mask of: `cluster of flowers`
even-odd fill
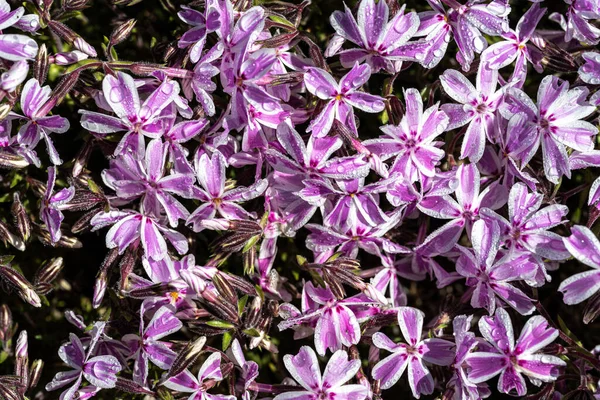
[[[39,2],[30,16],[0,0],[0,27],[31,34],[0,34],[0,95],[7,100],[0,107],[0,166],[12,169],[47,167],[47,185],[28,177],[28,185],[40,198],[39,216],[28,215],[17,192],[12,193],[16,232],[0,220],[2,240],[23,251],[32,233],[49,246],[77,248],[83,244],[65,231],[63,211],[86,212],[69,230],[74,234],[105,229],[108,253],[98,272],[93,295],[94,309],[107,305],[109,290],[139,306],[130,322],[140,330],[121,335],[110,319],[87,325],[82,317],[67,311],[66,317],[82,334],[71,334],[57,354],[72,370],[58,373],[45,389],[62,391],[61,400],[87,399],[110,387],[139,395],[183,394],[191,399],[251,399],[268,394],[275,399],[383,399],[404,375],[414,398],[440,391],[447,398],[479,400],[492,394],[488,381],[497,377],[498,392],[522,396],[530,391],[524,377],[548,396],[568,389],[566,382],[554,382],[569,369],[600,368],[600,360],[558,329],[537,298],[537,289],[545,285],[560,263],[572,257],[592,268],[564,280],[559,288],[567,305],[580,303],[600,293],[600,242],[590,229],[600,213],[600,178],[562,194],[558,188],[575,170],[600,167],[600,150],[594,150],[598,129],[593,122],[600,97],[589,92],[600,83],[600,52],[590,51],[600,40],[600,1],[568,0],[567,13],[548,16],[562,31],[537,29],[547,11],[542,2],[532,2],[512,30],[508,0],[428,0],[429,10],[417,13],[392,1],[361,0],[355,10],[335,11],[328,20],[335,31],[324,51],[299,28],[308,3],[255,5],[227,0],[207,0],[202,7],[183,7],[177,16],[190,27],[179,39],[166,65],[116,61],[112,50],[132,32],[136,21],[126,21],[108,38],[107,60],[100,60],[94,49],[50,12],[52,1]],[[410,303],[404,282],[431,280],[440,288],[458,284],[464,288],[461,315],[442,314],[425,325],[425,314]],[[0,277],[25,301],[39,308],[62,268],[62,258],[42,265],[32,283],[3,256]],[[246,359],[245,352],[257,348],[278,353],[276,338],[310,339],[313,344],[281,358],[291,377],[279,384],[259,383],[259,364]],[[77,117],[88,138],[74,161],[64,165],[51,137],[73,130],[67,118],[52,112],[68,94],[88,97]],[[0,377],[0,396],[17,400],[38,383],[42,362],[29,364],[25,331],[17,340],[15,376]],[[456,42],[456,68],[443,71],[437,83],[424,89],[406,88],[394,96],[394,79],[409,69],[433,69],[445,58],[452,41]],[[567,226],[568,207],[560,202],[589,188],[590,224]],[[44,28],[63,39],[72,50],[51,55],[30,36]],[[279,245],[298,233],[295,244],[306,249],[287,258],[303,279],[292,279],[278,254]],[[110,159],[98,185],[87,164],[94,147]],[[14,330],[9,310],[1,310],[0,338],[8,353]],[[198,265],[194,248],[203,236],[214,237],[213,256]],[[44,85],[50,65],[71,67],[54,89]],[[556,76],[556,71],[578,72],[575,85]],[[104,74],[96,84],[80,79],[87,70]],[[528,97],[525,82],[538,82],[537,99]],[[513,320],[529,315],[516,340]],[[364,126],[379,116],[381,134]],[[49,158],[35,153],[43,138]],[[418,226],[408,240],[401,235],[411,225]],[[317,354],[329,360],[322,375]],[[377,76],[388,78],[377,95]],[[470,325],[478,318],[479,337]],[[569,348],[553,343],[560,336]],[[207,345],[222,342],[222,350]],[[312,253],[312,262],[299,253]]]

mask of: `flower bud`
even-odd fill
[[[4,73],[0,76],[0,89],[10,92],[14,91],[26,78],[29,70],[29,66],[27,61],[22,60],[14,63],[8,71]]]
[[[82,38],[78,37],[74,40],[73,44],[76,49],[81,51],[91,57],[97,57],[97,53],[95,49]]]
[[[111,47],[116,45],[122,42],[128,38],[136,24],[136,19],[129,19],[115,29],[112,33],[110,37],[110,42],[109,46]]]
[[[0,168],[13,169],[20,169],[28,166],[29,162],[24,158],[22,156],[4,151],[0,151]],[[4,104],[0,106],[0,119],[4,119],[8,114],[11,110],[11,106],[8,104]]]
[[[137,383],[131,380],[118,376],[117,375],[117,379],[115,387],[117,389],[129,393],[135,394],[139,394],[154,395],[154,392],[149,389],[144,387]]]
[[[31,225],[30,220],[17,192],[13,193],[13,203],[11,209],[14,219],[14,224],[19,234],[24,241],[28,241],[30,237],[31,233]]]
[[[74,177],[78,177],[86,166],[94,146],[94,141],[95,140],[91,139],[86,141],[80,150],[75,159],[73,167],[72,176]]]
[[[197,339],[193,341],[188,342],[184,348],[180,352],[174,361],[171,367],[164,378],[161,380],[165,381],[171,377],[176,376],[180,373],[184,371],[186,368],[194,363],[200,354],[203,347],[206,342],[206,336],[202,336]]]
[[[23,397],[16,391],[15,387],[17,386],[11,387],[9,387],[2,384],[0,384],[0,398],[8,400],[19,400]]]
[[[51,59],[54,64],[62,66],[70,65],[89,58],[87,54],[77,50],[74,50],[69,52],[64,52],[55,54]]]
[[[87,211],[95,207],[99,204],[105,203],[106,198],[102,195],[94,193],[88,190],[82,189],[77,189],[75,192],[73,197],[68,203],[61,206],[61,210],[72,211]]]
[[[42,372],[44,364],[43,360],[37,359],[35,360],[34,360],[30,368],[29,373],[29,384],[28,388],[30,389],[35,387],[38,383],[40,379]]]
[[[8,342],[11,340],[14,333],[13,330],[13,323],[11,311],[7,305],[3,304],[0,308],[0,342],[2,345],[1,347],[5,349],[8,347]]]
[[[29,378],[28,365],[28,336],[26,331],[22,331],[19,335],[16,343],[15,352],[16,361],[15,362],[15,375],[21,377],[24,382],[23,386],[27,388],[28,376]]]
[[[43,283],[52,283],[58,275],[64,266],[63,257],[57,257],[52,259],[48,260],[40,267],[36,273],[34,280],[34,284]]]
[[[46,115],[51,111],[53,107],[60,103],[63,99],[74,86],[77,82],[79,78],[80,71],[76,71],[69,74],[62,78],[56,86],[52,95],[50,99],[40,107],[40,109],[34,113],[34,117],[42,117]]]
[[[100,273],[97,277],[95,282],[93,295],[92,304],[93,308],[95,309],[99,308],[103,300],[107,287],[108,281],[106,273]]]
[[[0,221],[0,238],[3,242],[11,244],[15,248],[20,251],[25,251],[25,245],[21,239],[9,231],[8,227],[4,223]]]
[[[238,299],[236,294],[232,287],[222,275],[221,273],[218,273],[213,276],[212,281],[213,284],[219,293],[220,295],[224,297],[225,301],[229,302],[233,304],[237,304]]]
[[[62,3],[64,9],[73,11],[80,10],[84,9],[87,5],[89,1],[90,0],[64,0]]]
[[[136,288],[123,292],[129,297],[139,299],[144,299],[149,297],[153,297],[162,296],[168,293],[173,291],[173,287],[166,283],[157,283],[157,284],[141,287]]]
[[[586,325],[592,322],[600,315],[600,293],[597,293],[588,300],[584,309],[584,314],[583,321]]]
[[[30,282],[17,271],[11,267],[7,266],[0,266],[0,277],[25,301],[35,307],[41,307],[41,301]]]

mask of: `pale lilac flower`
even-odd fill
[[[376,2],[372,0],[362,0],[359,6],[356,20],[347,5],[344,12],[336,11],[330,16],[330,23],[340,37],[353,43],[361,48],[339,51],[340,61],[345,68],[352,68],[356,62],[360,63],[365,62],[372,68],[372,72],[375,73],[382,69],[390,73],[398,73],[402,63],[388,57],[392,52],[396,53],[416,32],[419,24],[419,20],[415,12],[404,13],[405,5],[389,20],[389,8],[386,2]],[[327,55],[332,56],[337,52],[330,51]],[[339,48],[342,44],[336,41],[335,46]]]
[[[534,3],[518,22],[516,29],[502,34],[505,41],[495,43],[485,50],[481,56],[481,62],[487,64],[488,68],[499,69],[509,65],[516,60],[515,67],[509,81],[517,87],[522,87],[525,82],[527,74],[527,61],[531,62],[540,73],[541,71],[541,65],[539,65],[539,60],[535,60],[533,56],[538,55],[535,47],[528,43],[530,38],[534,33],[537,25],[547,10],[540,7],[540,3]]]
[[[220,70],[214,65],[212,63],[217,61],[222,55],[224,50],[224,46],[220,41],[203,55],[193,69],[193,76],[190,81],[191,87],[195,95],[197,100],[202,106],[204,110],[209,116],[213,116],[215,113],[215,109],[214,102],[210,93],[214,92],[218,87],[212,78],[220,73]]]
[[[543,199],[543,195],[536,192],[530,193],[525,185],[517,182],[512,188],[509,194],[508,205],[508,219],[488,209],[481,209],[482,218],[495,221],[501,229],[501,237],[509,249],[520,251],[528,251],[541,257],[553,260],[564,260],[570,256],[562,242],[563,238],[557,234],[546,230],[562,224],[568,212],[568,207],[560,204],[554,204],[540,209]]]
[[[460,155],[461,159],[468,158],[472,162],[477,162],[482,156],[485,148],[486,138],[493,138],[494,125],[496,116],[496,111],[502,100],[504,89],[497,90],[498,74],[497,70],[489,68],[485,63],[481,63],[478,69],[476,87],[459,72],[455,70],[446,70],[439,78],[446,94],[460,104],[444,104],[441,108],[448,116],[450,121],[447,129],[451,130],[468,124],[463,140]]]
[[[365,178],[340,180],[334,184],[327,179],[307,179],[303,180],[304,188],[297,194],[308,203],[323,208],[324,226],[334,226],[344,229],[350,229],[358,224],[376,227],[389,221],[389,217],[379,208],[379,198],[378,194],[386,191],[388,182],[378,181],[368,185],[364,184]],[[330,202],[331,206],[325,207],[326,202]]]
[[[426,68],[432,68],[440,62],[446,52],[448,44],[453,36],[458,47],[456,58],[464,70],[468,71],[475,57],[475,53],[480,53],[486,49],[488,44],[483,34],[497,37],[508,30],[508,15],[511,11],[507,0],[494,0],[488,3],[478,0],[468,0],[464,5],[455,0],[426,0],[434,10],[419,13],[420,23],[419,29],[415,36],[425,37],[418,43],[424,50],[419,60]],[[443,3],[450,7],[446,12]]]
[[[584,87],[576,87],[569,90],[569,83],[554,76],[546,76],[542,81],[538,90],[538,106],[523,92],[515,88],[508,89],[504,105],[499,109],[505,118],[518,118],[515,114],[524,113],[529,123],[527,127],[527,136],[532,138],[533,145],[528,153],[527,163],[535,153],[541,142],[543,155],[544,173],[549,181],[556,184],[562,176],[571,177],[566,146],[585,153],[593,149],[593,136],[597,134],[597,129],[592,123],[582,120],[595,111],[596,107],[589,105],[586,101],[588,89]]]
[[[453,334],[455,338],[456,354],[453,365],[454,370],[453,375],[447,383],[446,387],[454,392],[453,400],[476,400],[489,397],[491,393],[486,383],[482,382],[477,384],[470,382],[467,375],[468,366],[466,361],[471,351],[477,348],[481,351],[491,346],[487,345],[483,340],[478,340],[473,332],[470,332],[471,323],[473,316],[460,315],[453,318]]]
[[[568,237],[563,239],[566,248],[575,258],[584,264],[595,269],[583,272],[574,275],[562,282],[558,290],[563,293],[563,299],[566,304],[577,304],[589,298],[600,290],[600,243],[594,233],[587,227],[576,225],[571,228],[572,234]]]
[[[431,242],[435,240],[436,246],[434,246],[437,253],[442,254],[451,249],[458,240],[466,225],[469,233],[471,224],[479,218],[479,212],[481,208],[486,207],[492,209],[497,209],[503,206],[506,202],[507,195],[504,187],[496,182],[492,183],[480,192],[480,185],[481,179],[479,171],[475,164],[463,164],[455,171],[458,182],[455,192],[456,200],[444,192],[440,195],[431,195],[423,198],[417,206],[421,212],[438,219],[449,219],[450,221],[427,237],[426,242]]]
[[[51,382],[46,385],[45,390],[52,391],[64,387],[73,382],[75,383],[60,395],[61,400],[72,400],[76,398],[76,393],[79,389],[84,377],[96,389],[105,389],[114,388],[117,380],[116,374],[123,369],[119,362],[114,356],[108,355],[93,356],[97,343],[104,330],[105,324],[98,322],[93,326],[91,339],[86,350],[78,337],[71,333],[69,342],[61,346],[58,353],[61,360],[72,368],[70,371],[57,373]]]
[[[167,228],[153,218],[144,214],[130,210],[124,211],[115,211],[101,212],[95,215],[90,222],[93,227],[92,231],[100,229],[109,225],[113,225],[106,235],[106,245],[108,249],[117,248],[121,254],[133,243],[142,243],[146,256],[155,260],[160,260],[167,256],[167,245],[163,236],[164,235],[181,255],[188,252],[188,241],[184,235],[172,229]]]
[[[217,213],[224,218],[229,219],[248,219],[254,215],[246,211],[238,203],[247,201],[255,198],[261,195],[266,189],[268,185],[266,180],[262,179],[259,180],[249,187],[239,187],[232,189],[225,188],[226,174],[226,160],[222,153],[215,151],[211,158],[207,153],[203,153],[198,160],[196,167],[196,175],[202,188],[194,187],[194,198],[200,199],[204,203],[193,212],[186,221],[186,224],[193,224],[193,229],[197,232],[203,229],[201,222],[214,218]]]
[[[223,376],[220,368],[221,360],[221,354],[217,352],[213,352],[204,362],[200,368],[196,377],[187,369],[178,375],[168,380],[162,384],[169,389],[184,393],[190,393],[189,400],[236,400],[236,397],[232,395],[221,395],[211,394],[207,392],[208,388],[212,387],[215,382],[223,381]]]
[[[415,89],[406,89],[405,94],[406,112],[398,126],[387,125],[380,128],[386,136],[380,138],[367,140],[362,143],[366,148],[381,158],[382,162],[393,157],[395,161],[389,171],[390,175],[397,172],[411,182],[419,181],[422,176],[433,177],[435,173],[435,167],[446,153],[440,148],[441,142],[434,142],[435,138],[445,131],[449,122],[448,116],[440,110],[437,104],[423,111],[423,103],[420,93]]]
[[[133,78],[128,74],[118,71],[115,76],[107,74],[103,81],[103,97],[108,107],[118,116],[116,117],[96,112],[84,110],[79,111],[82,115],[81,124],[84,128],[94,133],[104,135],[122,131],[126,131],[115,151],[115,155],[123,154],[129,148],[134,155],[141,154],[138,150],[144,146],[144,136],[157,139],[163,135],[163,125],[160,120],[163,110],[175,100],[179,93],[180,88],[178,82],[166,80],[144,100],[141,105],[137,87]]]
[[[37,42],[28,36],[17,34],[0,34],[0,58],[10,61],[14,61],[29,60],[35,58],[38,52],[38,46]],[[19,22],[24,16],[25,7],[19,7],[11,11],[10,6],[6,0],[0,0],[0,32],[12,26],[20,27]],[[23,25],[23,28],[27,28],[27,25]]]
[[[245,59],[243,54],[237,54],[232,68],[221,72],[221,81],[225,92],[231,95],[227,116],[224,125],[228,130],[245,128],[244,139],[242,146],[244,151],[252,151],[252,144],[248,144],[248,137],[258,136],[264,127],[275,129],[288,115],[283,109],[278,98],[268,93],[263,87],[260,80],[267,74],[276,60],[275,55],[265,49],[254,52]],[[260,144],[262,147],[266,147],[266,139]]]
[[[51,240],[54,243],[58,242],[61,237],[61,233],[60,226],[64,218],[61,210],[65,209],[68,202],[72,200],[75,194],[75,188],[73,187],[65,188],[54,194],[54,188],[56,177],[56,167],[48,167],[48,179],[45,194],[41,201],[40,214],[40,218],[45,224],[47,229],[50,234]]]
[[[234,12],[232,1],[226,0],[218,3],[220,23],[220,27],[216,31],[225,46],[224,55],[222,59],[222,71],[228,68],[227,64],[230,64],[237,55],[240,62],[244,62],[243,57],[238,56],[245,54],[248,49],[252,46],[262,32],[265,24],[265,8],[258,6],[252,7],[241,13]],[[236,13],[239,18],[235,19]]]
[[[179,219],[187,220],[190,212],[173,196],[176,195],[190,199],[193,195],[192,187],[195,180],[193,175],[177,173],[166,175],[165,167],[168,149],[168,145],[159,138],[149,142],[144,155],[135,157],[131,154],[127,153],[111,161],[111,168],[103,171],[102,176],[106,185],[114,190],[119,198],[127,201],[131,201],[140,197],[142,206],[145,213],[160,218],[164,210],[171,227],[176,227]]]
[[[343,140],[338,137],[328,137],[318,138],[313,135],[309,136],[307,145],[298,132],[287,122],[282,122],[277,129],[277,139],[282,149],[273,146],[265,151],[265,158],[275,170],[285,174],[298,175],[297,179],[312,178],[328,178],[340,180],[363,178],[367,176],[369,172],[368,163],[361,154],[343,157],[332,157],[332,155],[342,148]]]
[[[158,309],[146,327],[144,321],[144,307],[140,307],[140,318],[139,335],[129,334],[123,336],[122,341],[129,346],[131,352],[131,356],[135,361],[133,371],[133,380],[142,386],[146,386],[146,382],[148,375],[148,362],[150,360],[155,365],[164,370],[168,370],[171,366],[177,355],[170,347],[170,343],[159,340],[179,330],[183,325],[168,307],[165,306]]]
[[[286,392],[275,396],[274,400],[303,400],[336,399],[362,400],[367,397],[368,391],[364,386],[357,384],[343,385],[355,376],[361,366],[360,360],[349,359],[346,351],[338,350],[330,358],[323,374],[321,374],[317,357],[313,349],[307,346],[302,346],[298,354],[294,356],[288,354],[284,356],[284,364],[294,379],[299,383],[303,390]]]
[[[1,89],[7,92],[11,92],[15,90],[17,86],[24,82],[27,77],[29,70],[29,66],[28,61],[22,60],[14,63],[7,72],[3,73],[0,77],[0,89]]]
[[[149,279],[144,278],[134,273],[129,274],[130,296],[138,298],[130,293],[135,292],[140,289],[149,288],[154,285],[168,286],[168,291],[161,295],[147,293],[142,297],[144,301],[143,306],[146,313],[152,313],[162,306],[167,306],[172,309],[176,316],[180,318],[189,317],[193,312],[196,307],[192,300],[194,294],[187,284],[180,276],[181,271],[189,270],[195,267],[195,259],[193,255],[187,255],[180,260],[176,260],[168,256],[158,261],[146,258],[142,258],[142,264],[145,272]]]
[[[184,120],[177,123],[175,107],[171,105],[171,113],[170,117],[164,118],[163,121],[165,123],[163,137],[168,145],[169,159],[173,164],[173,170],[179,174],[192,174],[195,172],[188,159],[188,151],[183,144],[189,141],[201,133],[208,123],[208,119],[190,120]]]
[[[442,339],[434,338],[422,339],[422,333],[424,314],[420,310],[410,307],[398,307],[398,323],[404,339],[407,343],[395,343],[387,336],[380,332],[373,333],[373,345],[380,349],[384,349],[393,353],[374,365],[372,372],[373,378],[381,381],[381,389],[390,389],[400,378],[408,367],[408,380],[413,396],[419,399],[422,394],[433,394],[434,386],[433,378],[424,362],[445,366],[450,365],[454,359],[455,352],[453,343]]]
[[[358,135],[353,111],[354,107],[366,112],[377,113],[384,110],[384,98],[358,91],[368,80],[371,75],[371,67],[367,64],[360,65],[356,63],[352,69],[337,83],[327,71],[317,68],[308,68],[304,80],[307,90],[318,98],[326,101],[323,110],[311,122],[307,131],[312,131],[312,134],[318,137],[324,137],[331,130],[334,120],[338,120],[349,128],[354,134]]]
[[[285,305],[289,311],[285,314],[288,318],[279,323],[278,327],[281,331],[303,323],[316,324],[314,334],[315,348],[320,355],[325,355],[328,349],[335,352],[345,346],[350,346],[358,343],[361,336],[360,326],[356,316],[349,306],[362,305],[368,304],[363,301],[354,301],[350,298],[338,301],[329,288],[315,287],[309,280],[304,286],[302,297],[302,313],[290,304]]]
[[[182,11],[177,12],[178,18],[193,27],[182,35],[178,42],[178,48],[185,48],[190,46],[190,60],[194,63],[198,62],[206,41],[207,34],[220,28],[219,13],[217,9],[207,2],[205,13],[198,11],[186,6],[182,6]]]
[[[556,12],[550,15],[549,19],[560,24],[565,33],[564,37],[565,43],[575,39],[585,44],[593,45],[597,44],[600,39],[600,29],[595,26],[593,20],[600,19],[600,6],[597,0],[564,0],[570,6],[564,16]]]
[[[387,232],[399,224],[402,216],[401,212],[397,211],[389,217],[386,223],[375,226],[369,226],[358,221],[346,228],[340,225],[326,226],[314,224],[309,224],[305,226],[310,232],[306,240],[306,244],[307,248],[317,253],[329,252],[333,253],[338,252],[350,258],[356,258],[360,249],[374,255],[381,256],[385,253],[389,254],[410,253],[409,249],[396,243],[385,236]]]
[[[249,390],[250,386],[257,379],[259,372],[259,367],[257,363],[253,361],[247,361],[245,358],[242,347],[237,339],[233,340],[230,350],[233,357],[231,357],[241,369],[241,375],[239,381],[243,382],[243,389],[242,400],[251,400],[252,396]]]
[[[578,71],[580,79],[585,82],[595,85],[600,85],[600,53],[596,52],[587,52],[582,54],[582,58],[584,59],[584,64],[580,66]]]
[[[512,187],[515,181],[521,181],[534,191],[538,182],[532,175],[522,169],[526,166],[531,157],[532,151],[535,152],[536,143],[535,145],[536,138],[529,134],[530,132],[529,126],[530,122],[525,114],[519,114],[508,121],[503,118],[496,118],[497,134],[497,147],[488,144],[482,158],[479,162],[479,167],[482,172],[486,172],[490,175],[501,175],[502,185],[508,188]]]
[[[471,296],[471,306],[475,308],[485,308],[491,316],[494,312],[498,299],[512,307],[523,315],[531,314],[535,309],[533,302],[526,294],[511,284],[515,281],[532,279],[536,272],[538,267],[531,259],[530,254],[516,251],[509,251],[499,257],[500,243],[500,230],[496,222],[490,221],[478,220],[473,225],[471,234],[472,250],[459,245],[456,246],[461,254],[456,263],[457,272],[466,278],[466,284],[471,287],[464,296]]]
[[[69,129],[70,125],[67,119],[57,115],[48,116],[46,115],[49,111],[45,105],[51,101],[51,90],[49,86],[41,87],[37,79],[31,78],[25,85],[21,94],[21,107],[25,116],[15,115],[28,121],[19,129],[17,138],[20,145],[24,145],[31,148],[35,148],[41,139],[44,139],[51,162],[56,165],[61,164],[62,161],[49,136],[50,133],[64,133]]]
[[[484,338],[494,346],[493,351],[480,351],[472,353],[467,357],[467,363],[469,367],[468,378],[474,384],[484,382],[499,374],[498,390],[503,393],[524,396],[527,391],[526,385],[523,375],[527,376],[533,384],[539,385],[543,382],[552,382],[558,377],[560,368],[567,364],[556,356],[538,353],[557,338],[559,333],[557,329],[551,328],[545,318],[538,316],[531,317],[524,326],[519,337],[515,343],[512,323],[509,314],[503,309],[498,309],[494,317],[486,316],[480,319],[479,328]]]

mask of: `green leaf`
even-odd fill
[[[273,21],[280,24],[288,26],[291,28],[295,29],[296,28],[294,24],[286,19],[282,16],[276,15],[270,15],[269,18]]]
[[[206,325],[217,328],[230,329],[234,328],[234,325],[225,321],[217,320],[211,320],[213,321],[208,321],[207,320]]]
[[[8,357],[8,353],[4,351],[1,351],[0,354],[0,364],[2,364]]]
[[[260,333],[257,329],[253,328],[251,328],[243,330],[243,333],[249,336],[254,337],[260,337],[261,334]]]
[[[222,347],[222,351],[226,351],[230,346],[233,339],[233,336],[231,332],[226,332],[223,334]]]
[[[244,295],[241,299],[238,300],[238,315],[241,316],[244,310],[248,300],[248,295]]]

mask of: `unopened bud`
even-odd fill
[[[51,111],[53,107],[60,103],[63,99],[74,86],[77,82],[79,78],[80,71],[76,71],[67,75],[58,82],[51,97],[39,110],[34,113],[34,117],[42,117],[47,115]]]
[[[129,297],[139,299],[144,299],[150,297],[158,297],[174,291],[173,287],[166,283],[157,283],[157,284],[141,287],[136,288],[123,292]]]
[[[23,252],[25,249],[25,245],[23,241],[18,237],[12,233],[4,223],[0,221],[0,240],[10,244],[18,250]]]
[[[600,294],[597,293],[591,297],[587,302],[584,311],[583,323],[587,324],[593,322],[600,314]]]
[[[34,280],[34,284],[43,283],[49,283],[53,282],[63,268],[64,264],[62,257],[57,257],[47,261],[40,267],[36,273]]]
[[[30,220],[17,192],[13,193],[13,203],[11,209],[14,219],[14,224],[19,234],[24,241],[28,241],[30,237],[31,233],[31,225]]]
[[[51,59],[52,62],[57,65],[64,66],[73,64],[86,59],[89,57],[87,54],[77,50],[72,50],[74,51],[59,53],[55,54]]]
[[[129,19],[115,29],[112,33],[110,37],[110,45],[111,47],[116,45],[128,38],[136,24],[136,19]]]
[[[44,364],[42,360],[38,359],[34,360],[30,368],[29,375],[29,384],[28,388],[30,389],[35,387],[38,383],[40,379],[42,372]]]
[[[18,386],[9,386],[1,384],[0,385],[0,398],[8,400],[21,400],[22,396],[17,392],[16,387]]]
[[[33,65],[34,69],[34,76],[38,81],[41,85],[45,82],[49,68],[49,58],[47,48],[45,44],[41,44],[38,53],[36,57]]]
[[[206,342],[206,336],[201,336],[201,337],[193,341],[188,342],[184,348],[180,352],[174,361],[171,367],[167,373],[163,380],[164,381],[172,377],[176,376],[187,368],[194,363],[200,354],[203,347]]]
[[[81,173],[87,164],[93,148],[94,146],[94,141],[95,140],[91,139],[86,141],[80,150],[75,159],[72,173],[73,177],[78,177]]]
[[[95,49],[81,37],[77,37],[74,41],[73,44],[75,48],[90,56],[91,57],[97,57],[97,53]]]
[[[257,42],[259,44],[264,48],[275,48],[287,45],[295,38],[297,37],[299,33],[298,30],[290,33],[282,34]]]
[[[53,33],[60,37],[64,40],[70,43],[74,43],[78,36],[74,31],[64,24],[54,20],[48,21],[48,26]]]
[[[12,315],[10,309],[6,304],[2,304],[0,307],[0,331],[9,331],[12,327],[13,322]]]
[[[24,158],[22,156],[4,151],[0,151],[0,168],[13,169],[20,169],[28,166],[29,162]],[[0,119],[5,118],[8,114],[10,112],[11,108],[9,104],[4,104],[0,106]]]
[[[12,109],[13,105],[10,103],[6,103],[8,104],[4,104],[0,105],[0,121],[4,120],[8,115]],[[10,93],[7,93],[7,97],[9,97]],[[1,165],[0,165],[1,168],[3,166]]]
[[[108,285],[108,281],[106,273],[102,273],[97,276],[95,283],[93,295],[92,304],[93,308],[95,309],[99,308],[102,302]]]
[[[8,71],[4,73],[0,76],[0,89],[10,92],[14,91],[26,78],[29,70],[29,66],[28,61],[22,60],[14,63]]]
[[[24,385],[23,386],[27,387],[27,381],[29,376],[28,365],[29,362],[28,357],[28,336],[26,331],[22,331],[19,335],[16,343],[15,352],[16,361],[15,362],[15,375],[21,377],[23,381]]]
[[[221,296],[225,297],[225,301],[235,304],[237,304],[238,299],[236,294],[232,287],[227,280],[226,281],[220,272],[213,276],[212,281],[213,284]]]
[[[137,383],[131,380],[117,376],[117,379],[115,387],[117,389],[129,393],[135,394],[139,394],[154,395],[154,392],[149,389],[144,387]]]
[[[22,299],[35,307],[41,307],[41,301],[30,282],[17,271],[11,267],[5,266],[0,266],[0,276],[8,285],[10,287],[15,290]]]

